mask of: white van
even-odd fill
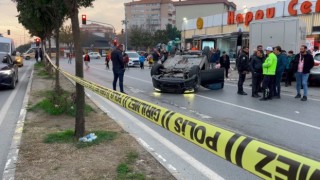
[[[15,59],[16,53],[16,49],[14,43],[14,41],[12,39],[1,36],[0,37],[0,53],[4,53],[8,54],[12,56],[12,59]]]

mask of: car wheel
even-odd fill
[[[14,75],[10,86],[11,89],[15,89],[16,85],[16,83],[17,79],[15,79],[16,75]]]
[[[207,85],[218,83],[223,83],[224,81],[224,68],[220,68],[218,69],[214,69],[204,70],[200,71],[201,79],[201,85],[205,87]]]
[[[161,71],[159,70],[164,69],[164,66],[161,64],[156,63],[156,64],[153,65],[151,71],[151,76],[156,75],[160,75],[161,73]]]
[[[29,60],[31,58],[28,56],[27,55],[26,60]]]
[[[190,71],[189,73],[189,77],[193,77],[195,75],[197,76],[195,85],[194,90],[195,92],[198,91],[199,87],[200,89],[201,81],[200,70],[199,66],[192,66]]]

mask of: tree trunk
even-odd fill
[[[76,3],[73,1],[70,2],[70,0],[65,0],[65,2],[70,8],[72,5],[72,9],[70,15],[72,26],[73,37],[74,41],[75,53],[76,58],[75,59],[76,76],[83,78],[83,68],[82,53],[82,49],[80,43],[80,32],[78,15],[79,13]],[[84,114],[85,100],[85,96],[84,87],[81,85],[77,83],[76,86],[76,113],[75,132],[75,136],[76,138],[83,137],[85,133],[85,121]]]
[[[48,38],[49,44],[48,42],[49,46],[49,51],[48,49],[50,60],[52,58],[51,49],[51,37]]]
[[[57,28],[55,29],[56,33],[56,66],[59,67],[59,62],[60,58],[59,51],[60,47],[59,49],[59,28]],[[59,94],[60,92],[60,85],[59,72],[57,69],[55,72],[55,82],[56,80],[55,87],[55,92]]]

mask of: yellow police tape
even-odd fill
[[[102,86],[75,76],[68,73],[56,67],[48,57],[54,68],[58,69],[63,74],[77,83],[111,101],[149,120],[154,123],[187,140],[250,172],[264,179],[275,179],[302,180],[306,179],[311,180],[320,180],[320,162],[311,159],[268,144],[218,127],[184,115],[153,104],[112,90]]]

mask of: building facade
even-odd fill
[[[180,30],[182,30],[182,24],[183,22],[188,20],[193,19],[200,17],[210,16],[211,15],[224,13],[230,11],[235,11],[236,9],[236,5],[232,2],[227,1],[229,0],[188,0],[182,1],[180,0],[173,3],[175,7],[176,11],[176,27]]]
[[[196,46],[199,50],[208,45],[225,51],[230,54],[234,54],[237,50],[239,31],[242,35],[241,40],[241,45],[249,45],[249,35],[250,29],[249,27],[250,23],[263,20],[277,20],[295,17],[306,24],[306,41],[309,39],[314,39],[310,47],[319,46],[320,38],[320,0],[311,0],[307,1],[303,0],[287,0],[263,6],[253,7],[249,9],[234,11],[230,11],[225,13],[191,19],[183,23],[182,30],[182,43],[187,49]]]
[[[129,28],[133,26],[135,26],[150,30],[151,31],[155,31],[161,29],[165,29],[167,24],[171,24],[174,25],[176,24],[175,19],[175,9],[171,0],[142,0],[138,1],[134,1],[127,3],[123,4],[125,5],[125,15],[126,19],[128,22],[127,24]]]

